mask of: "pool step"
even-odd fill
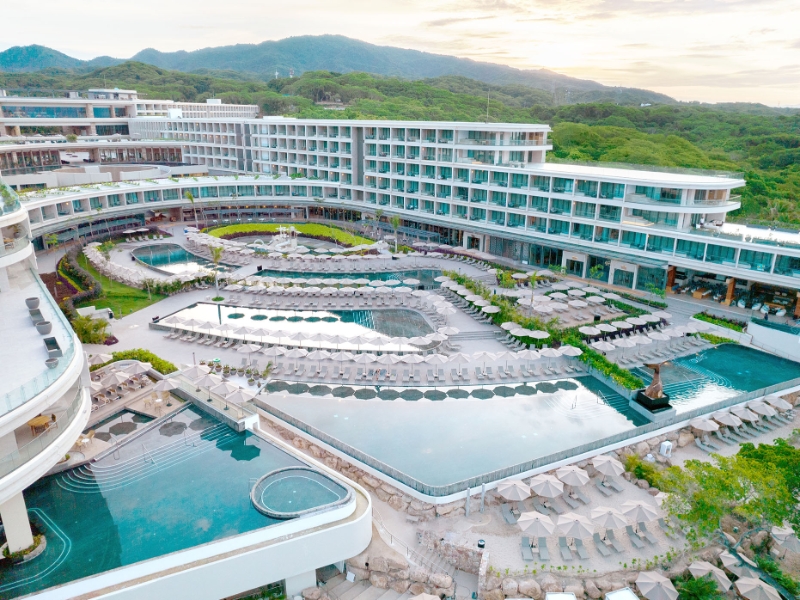
[[[352,588],[357,585],[356,582],[348,581],[343,574],[334,578],[325,585],[325,590],[330,592],[331,597],[337,600],[341,598],[341,595],[347,592]]]
[[[143,450],[143,454],[114,465],[85,465],[65,472],[56,482],[63,489],[78,493],[91,493],[121,488],[147,477],[152,473],[171,467],[191,459],[207,451],[238,439],[238,435],[225,426],[215,429],[211,435],[205,435],[208,430],[202,432],[200,436],[182,438],[152,451]]]

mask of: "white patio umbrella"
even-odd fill
[[[223,397],[233,392],[240,387],[231,382],[227,381],[222,381],[222,382],[210,388],[210,392],[217,394]]]
[[[603,303],[607,300],[601,296],[589,296],[585,298],[586,302],[594,304],[601,304]]]
[[[602,296],[607,299],[614,300],[621,300],[622,298],[621,296],[617,294],[612,292],[607,292],[609,293],[603,293]]]
[[[429,364],[434,364],[439,365],[448,363],[450,357],[442,354],[431,354],[425,358],[425,362]]]
[[[449,336],[457,335],[460,331],[458,328],[454,327],[445,326],[443,327],[439,327],[437,330],[438,332],[443,334]]]
[[[500,312],[501,311],[500,307],[499,307],[493,305],[489,306],[486,306],[482,307],[481,311],[487,314],[495,314]]]
[[[654,506],[638,499],[637,501],[627,501],[622,504],[620,508],[623,513],[624,514],[636,522],[652,521],[659,517],[658,509]]]
[[[590,336],[594,335],[598,335],[602,333],[598,328],[591,326],[583,326],[578,328],[579,333]]]
[[[776,409],[780,411],[784,411],[789,410],[794,407],[789,402],[780,397],[776,396],[768,396],[764,398],[764,401]]]
[[[735,415],[729,412],[725,411],[719,411],[711,414],[711,418],[717,422],[723,425],[733,427],[737,427],[742,424],[742,420]]]
[[[607,352],[615,350],[617,348],[614,344],[604,341],[596,341],[592,343],[591,342],[590,346],[595,349],[602,352]]]
[[[610,324],[606,323],[601,323],[596,326],[596,328],[605,333],[612,333],[617,331],[616,327]]]
[[[591,480],[588,474],[585,470],[573,465],[567,465],[556,470],[556,477],[565,484],[570,486],[579,487],[586,484]]]
[[[401,357],[401,361],[407,364],[418,364],[425,361],[425,360],[421,355],[417,354],[407,354]]]
[[[628,522],[623,515],[618,509],[610,507],[601,506],[592,509],[590,516],[591,520],[596,524],[605,529],[618,529],[626,526]]]
[[[264,349],[260,352],[268,357],[273,357],[273,358],[284,355],[286,351],[285,349],[279,346],[272,346]]]
[[[634,325],[626,321],[615,321],[610,324],[620,329],[625,330],[631,329],[635,326]]]
[[[633,325],[637,326],[646,325],[648,321],[641,317],[630,317],[626,319],[626,321]]]
[[[508,479],[498,482],[496,490],[505,499],[516,502],[521,501],[531,496],[531,488],[525,483],[518,479]]]
[[[88,360],[90,365],[98,365],[106,363],[112,360],[112,355],[108,354],[101,353],[99,354],[95,354],[90,356]]]
[[[532,478],[530,486],[533,491],[537,494],[544,497],[553,498],[563,493],[563,483],[554,476],[546,474],[541,474]]]
[[[583,355],[583,351],[573,346],[567,345],[562,345],[559,350],[563,356],[576,357]]]
[[[755,422],[759,420],[759,417],[755,413],[743,406],[735,406],[730,409],[731,414],[732,413],[741,419],[746,421]]]
[[[655,572],[641,572],[636,579],[636,584],[641,594],[648,600],[677,600],[679,596],[677,591],[669,579]]]
[[[744,562],[726,550],[720,553],[719,558],[725,569],[741,578],[758,577],[751,569],[746,566]]]
[[[128,365],[120,370],[131,375],[138,375],[149,372],[152,364],[148,363],[135,362],[129,365]]]
[[[719,590],[725,592],[731,588],[732,584],[730,580],[721,569],[706,561],[695,561],[689,565],[689,570],[694,578],[701,578],[710,574],[712,578],[716,583]]]
[[[625,470],[620,461],[612,457],[605,455],[600,455],[592,458],[592,465],[597,471],[606,476],[617,476],[622,474]]]
[[[668,341],[670,338],[670,336],[662,332],[654,331],[647,333],[647,337],[655,341]]]
[[[535,538],[542,537],[547,537],[553,534],[555,530],[555,524],[550,517],[534,511],[535,512],[524,512],[520,514],[517,524],[523,532],[528,534]]]
[[[183,375],[192,380],[198,379],[211,371],[210,367],[203,365],[196,365],[181,371]]]
[[[183,323],[183,319],[174,315],[172,315],[160,320],[159,319],[159,324],[172,325]]]
[[[548,314],[552,313],[554,309],[550,306],[547,304],[540,304],[533,307],[533,310],[541,314]]]
[[[307,357],[308,351],[302,348],[294,348],[288,351],[283,355],[289,358],[302,358]]]
[[[515,355],[516,358],[522,360],[536,360],[540,358],[540,355],[538,351],[529,349],[524,349],[516,352]]]
[[[736,581],[735,585],[737,590],[740,595],[748,600],[781,600],[781,596],[774,587],[754,577],[742,577]]]
[[[99,392],[104,389],[104,387],[101,382],[93,381],[90,384],[90,388],[93,393],[95,393]]]
[[[580,309],[588,307],[588,303],[582,300],[571,300],[567,303],[569,307]]]
[[[551,358],[557,358],[561,356],[561,352],[554,348],[544,348],[538,351],[542,357]]]
[[[241,404],[246,402],[255,398],[255,394],[239,387],[238,389],[229,394],[225,398],[226,402]]]
[[[206,374],[196,382],[198,389],[205,386],[209,391],[209,400],[211,399],[210,392],[210,388],[214,387],[222,382],[222,378],[216,375],[210,374]]]
[[[130,373],[120,372],[113,372],[101,380],[101,384],[106,388],[113,387],[119,385],[128,381],[131,377]]]
[[[457,313],[457,309],[447,306],[442,306],[444,307],[437,308],[437,313],[446,316],[450,316]]]
[[[563,283],[557,283],[552,286],[552,289],[562,291],[566,291],[570,289],[570,286]]]
[[[673,317],[670,313],[663,311],[654,311],[652,314],[657,317],[661,319],[669,319]]]
[[[762,401],[754,401],[746,403],[747,408],[761,416],[771,417],[776,415],[777,411],[773,408]]]
[[[337,362],[353,361],[354,355],[349,352],[335,352],[331,354],[331,359]]]
[[[541,340],[550,338],[550,334],[544,331],[538,330],[532,330],[528,335],[528,337],[532,337],[530,338]]]
[[[717,431],[719,428],[718,424],[710,420],[701,417],[697,417],[699,418],[692,419],[689,424],[692,427],[700,431],[709,432]]]
[[[586,296],[586,292],[580,289],[571,289],[567,292],[569,296],[576,297],[581,297]]]
[[[587,517],[572,512],[568,512],[557,517],[557,526],[563,534],[569,537],[580,539],[591,536],[594,532],[594,528],[591,522]]]
[[[388,353],[390,354],[383,354],[377,357],[376,362],[380,364],[389,365],[395,364],[400,361],[400,357],[395,354]]]
[[[549,295],[549,298],[559,300],[564,300],[568,298],[569,297],[565,294],[560,292],[556,292]],[[553,285],[554,289],[557,287]]]
[[[358,364],[368,364],[376,362],[377,358],[376,355],[369,353],[357,354],[352,361]]]

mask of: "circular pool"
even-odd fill
[[[263,476],[257,480],[250,493],[251,501],[256,509],[271,518],[280,519],[289,519],[299,517],[309,513],[332,508],[346,503],[352,498],[352,491],[321,472],[308,467],[295,466],[278,469]]]

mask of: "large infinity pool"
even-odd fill
[[[325,272],[262,270],[254,275],[282,278],[301,278],[305,279],[312,278],[350,279],[363,278],[371,280],[381,280],[385,281],[394,280],[400,281],[411,278],[419,280],[421,285],[428,289],[437,285],[434,279],[442,274],[441,270],[431,269],[410,269],[388,272],[362,272],[357,267],[348,266],[348,272]]]
[[[180,245],[168,243],[169,244],[155,244],[135,248],[131,253],[136,259],[154,270],[171,275],[178,274],[191,274],[215,269],[212,262],[188,252]],[[227,267],[220,265],[217,269],[221,271],[228,271]]]
[[[428,388],[359,387],[310,385],[301,383],[275,382],[268,385],[267,403],[300,424],[306,424],[412,478],[427,485],[442,486],[557,453],[627,431],[643,424],[642,418],[628,408],[628,402],[594,378],[586,377],[540,383]],[[678,414],[747,392],[800,377],[800,364],[749,348],[727,344],[669,363],[662,370],[666,391],[672,396]],[[640,369],[646,382],[650,377]]]
[[[40,480],[25,492],[25,498],[35,527],[47,533],[47,549],[43,555],[25,565],[9,568],[6,561],[0,561],[0,598],[15,597],[126,565],[264,527],[278,522],[262,514],[250,504],[250,489],[256,479],[278,468],[301,465],[300,461],[250,433],[241,434],[189,407],[177,414],[173,419],[146,433],[134,442],[119,449],[119,460],[110,455],[91,465]]]
[[[405,309],[355,310],[300,310],[264,309],[202,303],[197,303],[173,314],[178,317],[224,325],[230,325],[236,329],[225,334],[231,337],[269,343],[300,343],[308,347],[335,348],[342,350],[375,350],[381,348],[386,350],[409,351],[419,349],[408,345],[381,346],[380,340],[396,337],[407,337],[423,336],[434,331],[423,316],[416,311]],[[379,334],[373,342],[357,344],[345,343],[333,344],[329,342],[302,338],[303,334],[310,336],[317,333],[351,338],[368,334]],[[235,330],[243,327],[263,330],[271,334],[261,336]]]

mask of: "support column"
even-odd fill
[[[287,599],[301,594],[302,590],[311,587],[316,587],[317,583],[316,576],[316,571],[311,571],[291,577],[285,579],[285,589]]]
[[[667,270],[667,275],[666,290],[671,291],[675,281],[677,270],[675,266],[669,266]]]
[[[10,552],[17,552],[23,550],[32,546],[34,542],[22,491],[0,506],[0,517],[3,523]]]
[[[730,306],[734,299],[736,282],[735,278],[730,277],[732,278],[728,278],[726,282],[727,286],[726,296],[723,304],[727,306]]]

